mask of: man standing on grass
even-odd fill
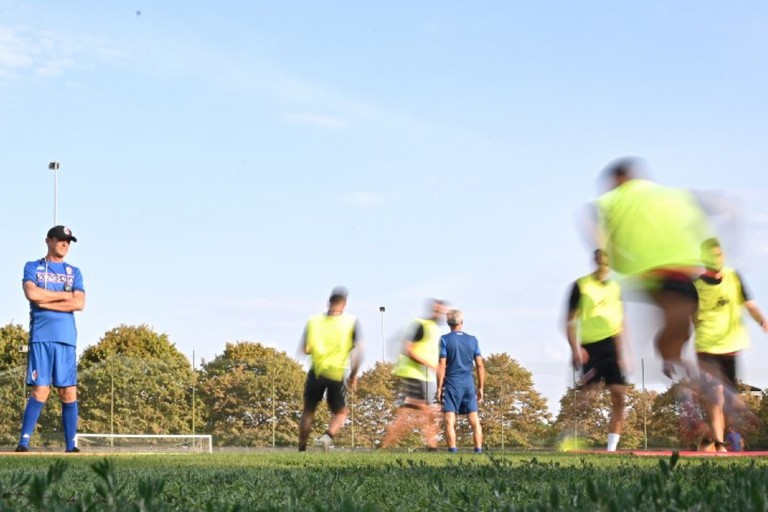
[[[609,277],[608,259],[604,251],[597,249],[594,253],[595,271],[576,280],[572,287],[568,303],[566,326],[567,338],[572,351],[572,362],[574,369],[582,371],[582,377],[578,385],[591,395],[603,380],[610,391],[612,408],[609,422],[607,451],[616,451],[621,433],[625,406],[626,384],[622,370],[622,352],[623,310],[620,286]]]
[[[460,310],[454,309],[447,313],[447,322],[451,330],[449,334],[443,335],[440,339],[437,375],[437,398],[443,405],[446,440],[448,444],[448,452],[457,453],[457,444],[455,427],[457,414],[468,415],[468,420],[472,429],[475,453],[481,453],[483,437],[478,414],[478,405],[483,399],[485,376],[483,360],[477,339],[473,336],[463,332],[463,314]],[[472,372],[473,364],[477,373],[478,385],[476,390]]]
[[[695,318],[695,344],[701,377],[701,384],[706,396],[706,410],[710,432],[699,443],[699,451],[727,451],[724,438],[726,418],[725,409],[735,416],[743,406],[738,399],[736,387],[736,356],[750,345],[748,332],[743,322],[743,308],[747,311],[753,319],[764,331],[768,332],[768,320],[760,311],[748,292],[741,276],[733,269],[724,267],[724,254],[717,238],[709,238],[701,244],[702,258],[707,270],[694,282],[698,293],[699,305]],[[730,422],[739,421],[739,417],[729,417]]]
[[[300,424],[299,441],[299,451],[305,451],[316,409],[325,395],[332,416],[327,431],[316,441],[326,452],[330,449],[334,436],[343,425],[348,413],[346,402],[347,388],[355,390],[357,374],[362,357],[359,323],[355,317],[344,312],[347,301],[347,290],[341,287],[333,288],[329,301],[327,313],[315,315],[310,318],[303,333],[303,352],[311,357],[311,367],[307,375],[305,386],[303,412]],[[344,379],[347,368],[351,368],[346,385]]]
[[[57,388],[62,405],[62,423],[66,452],[80,452],[75,443],[78,419],[76,342],[77,334],[74,312],[83,310],[85,303],[85,294],[82,275],[79,269],[65,262],[71,242],[78,242],[69,228],[58,225],[49,230],[46,237],[47,253],[44,258],[28,262],[24,268],[23,291],[30,304],[30,334],[28,356],[27,384],[31,389],[23,417],[20,440],[15,452],[29,452],[29,444],[40,414],[53,386]]]

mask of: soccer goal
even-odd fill
[[[141,434],[86,434],[78,433],[75,437],[75,445],[84,452],[147,453],[212,453],[212,435],[163,435]]]

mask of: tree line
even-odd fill
[[[300,363],[283,352],[250,340],[226,344],[222,353],[194,368],[188,358],[164,335],[145,325],[133,326],[121,325],[105,333],[98,343],[85,349],[78,362],[80,433],[151,434],[212,434],[215,446],[278,447],[295,446],[301,412],[305,371]],[[561,399],[558,415],[553,418],[542,395],[535,389],[532,374],[505,352],[485,357],[486,379],[485,398],[479,409],[487,446],[497,448],[554,448],[564,436],[576,436],[586,448],[604,446],[610,407],[607,392],[588,396],[570,387]],[[378,362],[360,376],[356,392],[349,395],[350,416],[334,442],[341,447],[376,448],[399,404],[398,387],[391,363]],[[688,447],[696,441],[685,437],[679,426],[687,414],[679,409],[675,394],[687,391],[677,385],[662,393],[638,390],[633,385],[628,388],[626,421],[621,443],[623,449],[650,447]],[[26,395],[25,383],[27,332],[21,325],[10,324],[0,327],[0,401],[5,405],[0,411],[0,444],[15,445]],[[744,431],[749,449],[768,447],[768,402],[763,395],[744,395],[748,407],[763,421]],[[54,445],[60,442],[60,404],[51,398],[40,417],[36,443]],[[466,424],[459,422],[457,435],[460,446],[471,446],[471,434]],[[326,407],[318,409],[315,435],[320,436],[329,417]],[[418,447],[422,442],[417,430],[402,442],[403,447]]]

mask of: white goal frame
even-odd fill
[[[115,446],[115,441],[121,439],[138,440],[143,439],[150,440],[175,440],[179,442],[186,440],[190,441],[190,446],[194,446],[196,441],[201,442],[201,450],[189,450],[189,452],[202,453],[212,453],[213,449],[212,435],[174,435],[152,434],[93,434],[77,433],[75,437],[75,446],[80,447],[80,440],[95,439],[102,439],[109,440],[109,445],[106,446],[102,445],[96,447],[101,451],[143,453],[156,453],[156,451],[151,449],[147,444],[145,449],[131,447],[127,448],[118,446]],[[185,453],[185,450],[172,450],[176,453]],[[202,446],[207,443],[207,447]]]

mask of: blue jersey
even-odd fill
[[[456,331],[443,335],[440,339],[440,349],[439,358],[446,358],[446,369],[444,383],[445,386],[473,386],[474,382],[472,374],[475,357],[481,356],[478,340],[473,336],[460,331]]]
[[[75,346],[77,337],[74,313],[53,311],[41,308],[35,304],[30,302],[30,342],[57,342]],[[47,262],[45,258],[25,263],[23,283],[29,281],[35,283],[38,287],[53,291],[84,291],[82,274],[78,268],[64,262]]]

